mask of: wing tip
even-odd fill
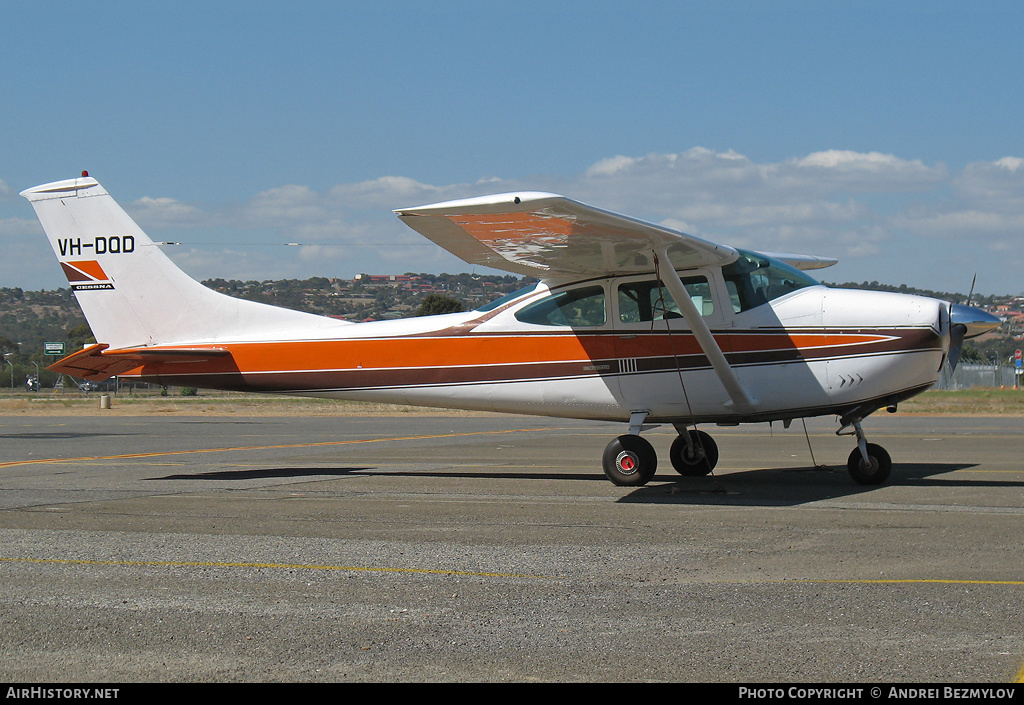
[[[487,195],[446,201],[407,208],[394,209],[394,213],[399,216],[448,215],[472,212],[477,213],[487,213],[493,211],[528,210],[556,199],[566,198],[558,194],[535,191],[521,191]]]
[[[94,178],[85,176],[57,181],[43,184],[21,191],[19,195],[31,201],[68,195],[81,189],[99,186],[99,182]]]

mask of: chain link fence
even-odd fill
[[[1013,388],[1015,384],[1015,376],[1019,385],[1024,379],[1016,375],[1014,367],[1005,365],[959,364],[952,375],[944,371],[939,381],[933,388],[941,390],[956,390],[976,388]]]

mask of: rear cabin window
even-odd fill
[[[548,326],[595,327],[604,325],[606,321],[606,305],[604,288],[600,286],[587,286],[555,293],[518,311],[515,315],[516,319],[524,323]]]
[[[655,280],[624,283],[618,287],[619,318],[624,323],[635,323],[683,317],[675,301],[667,289]],[[712,299],[710,285],[705,277],[688,277],[681,280],[695,306],[702,316],[714,314],[714,304]]]
[[[731,300],[734,312],[742,312],[756,307],[802,288],[819,285],[817,281],[796,268],[777,260],[764,257],[750,252],[740,251],[740,257],[733,263],[722,268],[722,272]]]

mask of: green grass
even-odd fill
[[[425,414],[460,414],[475,413],[387,404],[224,392],[201,391],[195,396],[148,394],[111,396],[111,410],[101,412],[119,415],[199,414],[224,415],[303,415],[318,416]],[[907,414],[1024,416],[1024,390],[1004,389],[974,389],[957,391],[930,391],[899,404],[899,412]],[[0,415],[47,415],[99,413],[100,393],[93,392],[86,396],[68,391],[56,395],[47,390],[32,394],[19,390],[0,390]]]
[[[1024,416],[1024,389],[987,389],[979,388],[959,391],[931,390],[904,402],[899,407],[900,412],[913,413],[951,415],[979,415]]]

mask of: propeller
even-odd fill
[[[964,341],[981,335],[996,328],[1002,323],[1000,319],[979,308],[969,306],[977,276],[975,273],[967,299],[965,304],[951,304],[950,309],[950,341],[948,357],[948,372],[952,374],[960,358]]]
[[[951,321],[949,350],[947,360],[947,370],[948,374],[952,375],[959,361],[967,329],[967,326],[961,323],[952,324],[953,316],[952,306],[951,305],[950,317]],[[960,305],[953,305],[958,307]]]

